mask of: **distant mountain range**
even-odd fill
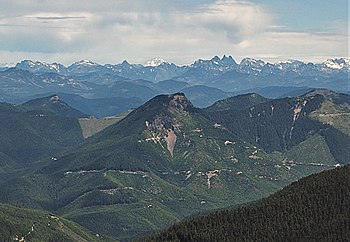
[[[195,106],[206,107],[219,100],[242,93],[253,92],[272,98],[291,95],[297,91],[299,95],[305,93],[312,88],[325,88],[345,93],[349,92],[349,77],[350,67],[348,58],[329,59],[322,63],[310,63],[294,60],[272,64],[264,61],[247,58],[238,63],[230,56],[220,57],[216,56],[209,60],[197,60],[192,65],[179,66],[157,58],[148,62],[144,65],[138,64],[131,64],[125,61],[119,64],[109,64],[101,65],[86,59],[67,66],[57,63],[51,64],[28,60],[24,60],[12,67],[6,65],[0,69],[0,101],[20,103],[30,100],[36,95],[63,93],[79,95],[88,99],[112,98],[116,97],[129,98],[138,98],[143,102],[159,94],[165,93],[184,92],[192,101]],[[96,113],[87,113],[94,116]]]
[[[272,99],[265,98],[255,93],[250,93],[222,100],[205,109],[196,108],[183,93],[158,95],[132,111],[123,119],[109,126],[98,133],[84,140],[76,117],[81,115],[55,95],[30,101],[23,105],[1,104],[1,126],[0,153],[3,164],[0,174],[0,202],[20,206],[45,210],[71,220],[96,233],[124,241],[161,228],[192,214],[225,207],[249,203],[266,196],[307,175],[349,164],[350,131],[349,127],[350,107],[349,95],[318,88],[301,96]]]
[[[74,63],[67,67],[58,63],[49,64],[44,62],[24,60],[14,66],[17,68],[35,73],[55,73],[68,76],[81,75],[95,72],[114,73],[126,78],[131,79],[141,78],[152,82],[170,79],[181,75],[193,69],[203,69],[223,72],[223,73],[235,70],[240,73],[252,74],[256,75],[279,74],[289,72],[293,72],[296,74],[311,74],[312,72],[323,72],[328,73],[336,71],[343,71],[348,72],[350,67],[349,59],[343,58],[329,59],[322,63],[314,63],[295,60],[289,60],[284,62],[270,63],[260,60],[249,58],[243,58],[239,64],[230,56],[224,56],[221,58],[216,56],[209,60],[205,60],[199,59],[192,64],[179,66],[173,63],[169,63],[162,59],[156,58],[146,62],[145,65],[139,64],[129,64],[126,60],[119,64],[108,64],[102,65],[89,60],[82,60]],[[9,68],[8,64],[2,68]]]

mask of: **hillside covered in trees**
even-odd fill
[[[344,241],[350,237],[350,165],[343,167],[313,175],[302,179],[274,194],[253,204],[235,209],[230,209],[218,211],[205,216],[188,219],[144,240],[149,241]]]

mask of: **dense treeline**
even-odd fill
[[[270,101],[270,99],[266,98],[255,93],[247,93],[249,94],[245,94],[239,95],[222,100],[218,101],[212,105],[207,108],[203,109],[206,111],[212,111],[217,112],[215,111],[236,110],[241,110],[252,107],[252,106],[256,105]]]
[[[304,178],[298,181],[278,192],[252,205],[231,210],[224,210],[213,213],[206,216],[189,219],[181,223],[172,226],[164,231],[144,239],[148,241],[244,241],[347,241],[350,237],[350,165]]]

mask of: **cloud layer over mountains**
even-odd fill
[[[313,61],[338,56],[347,56],[347,28],[345,20],[339,17],[338,24],[332,28],[326,26],[321,31],[293,29],[292,25],[286,26],[279,22],[279,15],[272,10],[271,5],[257,1],[223,0],[212,1],[206,0],[191,2],[181,0],[175,1],[162,1],[158,0],[146,1],[137,0],[132,2],[102,0],[97,2],[88,0],[83,2],[63,0],[58,2],[31,0],[25,2],[21,1],[9,1],[1,0],[0,21],[0,62],[16,62],[22,59],[36,59],[50,62],[57,61],[65,63],[70,63],[74,60],[86,58],[94,59],[102,63],[111,63],[120,62],[123,58],[135,63],[142,63],[146,60],[156,56],[164,57],[173,62],[187,64],[200,57],[205,58],[218,54],[231,53],[240,58],[247,56],[275,60],[294,58]]]

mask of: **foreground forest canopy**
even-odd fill
[[[189,219],[181,223],[172,226],[166,230],[158,234],[144,240],[149,241],[258,241],[344,241],[350,237],[350,165],[325,172],[304,178],[265,199],[251,205],[231,210],[222,210],[205,216]]]

